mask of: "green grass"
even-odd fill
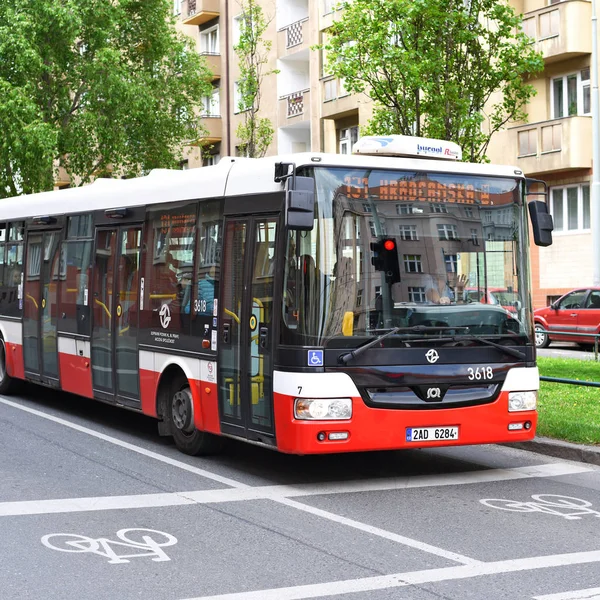
[[[539,417],[537,435],[578,443],[600,445],[600,388],[555,383],[542,381],[539,394],[538,407]],[[600,382],[600,363],[595,361],[538,357],[540,376]]]

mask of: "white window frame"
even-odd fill
[[[200,32],[200,53],[210,55],[219,55],[220,51],[219,24],[217,24]]]
[[[442,241],[458,241],[458,233],[456,225],[450,224],[437,224],[438,238]]]
[[[589,183],[583,183],[571,185],[550,187],[549,192],[549,206],[554,222],[554,233],[558,235],[565,235],[582,233],[591,231],[591,187]],[[573,228],[569,228],[569,195],[568,190],[577,190],[577,226]],[[561,209],[562,224],[558,218],[557,210],[554,203],[558,199],[557,195],[561,192],[562,205]],[[585,204],[587,204],[587,216],[590,226],[584,228],[584,212]],[[585,198],[584,188],[587,189],[587,203],[584,202]]]
[[[220,96],[219,94],[220,90],[218,87],[214,87],[212,93],[201,98],[203,106],[202,117],[220,117]]]
[[[407,273],[423,273],[421,255],[411,254],[404,254],[403,259],[405,271]]]
[[[408,288],[409,302],[420,303],[426,303],[425,287],[419,286],[409,286]]]
[[[418,241],[419,239],[416,225],[399,225],[399,232],[400,238],[404,241]]]
[[[550,113],[552,119],[563,118],[571,116],[586,115],[591,115],[591,98],[590,96],[589,111],[584,113],[584,93],[587,88],[591,94],[591,83],[590,79],[583,79],[582,75],[589,76],[590,68],[585,68],[575,72],[573,72],[560,76],[550,78]],[[570,78],[576,78],[576,112],[569,114],[568,86],[568,82]],[[555,82],[561,81],[563,94],[562,103],[562,114],[557,114],[555,103]]]
[[[339,131],[339,154],[351,154],[352,150],[352,146],[355,144],[358,139],[359,135],[359,126],[350,126],[352,127],[342,128]]]

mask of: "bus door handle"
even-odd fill
[[[259,328],[259,347],[262,349],[266,349],[268,346],[268,335],[269,331],[267,327],[263,326]]]
[[[231,326],[228,322],[223,324],[222,336],[222,340],[224,344],[229,344],[230,342],[230,332]]]

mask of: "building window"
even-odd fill
[[[240,81],[236,81],[234,84],[234,113],[238,113],[243,112],[249,109],[249,107],[244,105],[242,96],[240,88]]]
[[[587,68],[580,71],[552,79],[551,88],[551,96],[552,118],[561,118],[567,116],[590,114],[591,110],[590,79],[590,69]]]
[[[364,203],[363,202],[362,208],[363,206],[363,211],[367,213],[371,213],[372,212],[372,208],[370,204]]]
[[[470,207],[464,207],[465,215],[468,218],[472,218],[474,217],[474,213],[472,208]]]
[[[358,141],[359,128],[357,125],[352,127],[340,129],[339,138],[339,154],[351,154],[352,146]]]
[[[189,160],[185,159],[185,160],[180,161],[179,165],[181,170],[188,170],[189,168]]]
[[[405,241],[418,241],[418,237],[417,230],[416,226],[412,225],[400,225],[399,228],[400,238]]]
[[[219,153],[214,153],[216,154],[208,154],[203,157],[203,166],[213,166],[217,164],[221,158]]]
[[[451,273],[456,273],[457,269],[458,255],[456,254],[446,254],[444,257],[446,272]]]
[[[219,88],[215,87],[210,95],[202,96],[202,102],[203,106],[202,115],[204,117],[220,117],[220,101]]]
[[[583,185],[569,186],[552,188],[550,193],[551,201],[551,212],[554,222],[554,232],[575,231],[581,231],[590,230],[591,222],[590,187],[588,183]]]
[[[470,238],[474,246],[480,245],[479,244],[478,237],[478,233],[477,229],[470,229]]]
[[[182,11],[181,10],[182,0],[173,0],[173,14],[174,16],[178,16],[180,15]]]
[[[425,303],[426,299],[425,292],[425,287],[408,287],[409,300],[410,302],[419,303]]]
[[[562,122],[554,125],[548,125],[541,128],[542,142],[542,153],[562,150]]]
[[[412,204],[404,203],[402,204],[396,204],[396,210],[397,214],[402,215],[412,214],[413,212],[412,208]]]
[[[437,227],[439,240],[458,240],[457,229],[455,225],[447,224],[438,224]]]
[[[444,204],[438,203],[431,203],[430,205],[430,209],[432,213],[448,213],[448,209],[447,208]]]
[[[219,47],[219,24],[200,32],[200,50],[201,54],[207,54],[216,55],[220,54]]]
[[[421,273],[423,272],[422,268],[421,257],[420,255],[403,255],[404,265],[406,273]]]

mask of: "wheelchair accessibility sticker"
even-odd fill
[[[308,366],[323,366],[323,350],[308,350],[308,360],[307,362]]]

